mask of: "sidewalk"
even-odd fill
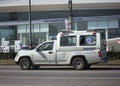
[[[15,63],[13,59],[0,59],[0,65],[15,65]]]

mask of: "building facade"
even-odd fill
[[[102,33],[102,38],[106,40],[107,42],[107,50],[112,50],[113,48],[116,50],[120,50],[120,44],[116,42],[119,40],[120,34],[120,0],[89,0],[91,1],[85,0],[72,0],[73,4],[73,22],[72,26],[73,26],[72,30],[91,30],[91,29]],[[68,4],[68,0],[44,0],[44,3],[43,0],[31,0],[32,7],[31,5],[32,11],[31,15],[32,23],[32,32],[33,44],[37,45],[42,42],[53,38],[57,35],[58,32],[65,29],[65,19],[68,19],[69,11]],[[23,45],[29,45],[30,43],[30,35],[29,16],[29,0],[0,0],[0,46],[2,46],[2,39],[4,39],[8,41],[10,41],[10,45],[14,45],[14,41],[17,40],[21,40]]]

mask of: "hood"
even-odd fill
[[[30,53],[34,50],[21,50],[17,53],[20,54],[26,54],[27,55],[28,54],[32,54]]]

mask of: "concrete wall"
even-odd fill
[[[80,9],[78,10],[83,9],[119,9],[120,7],[120,0],[72,0],[73,2],[73,9]],[[68,0],[31,0],[32,4],[32,10],[36,10],[34,11],[39,10],[37,11],[44,10],[68,10]],[[7,11],[11,12],[14,11],[12,12],[17,11],[24,11],[28,10],[29,0],[0,0],[0,12],[9,12]]]
[[[0,0],[0,7],[2,7],[6,6],[4,7],[9,6],[21,6],[28,5],[28,1],[30,0]],[[32,4],[35,5],[49,5],[52,4],[50,5],[57,4],[67,4],[69,0],[31,0]],[[86,4],[84,3],[90,3],[88,4],[93,3],[120,3],[120,0],[73,0],[71,1],[75,4],[80,4],[78,3],[84,4],[82,3]]]

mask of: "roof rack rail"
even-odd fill
[[[65,33],[73,33],[73,31],[71,30],[63,30],[60,32]]]

